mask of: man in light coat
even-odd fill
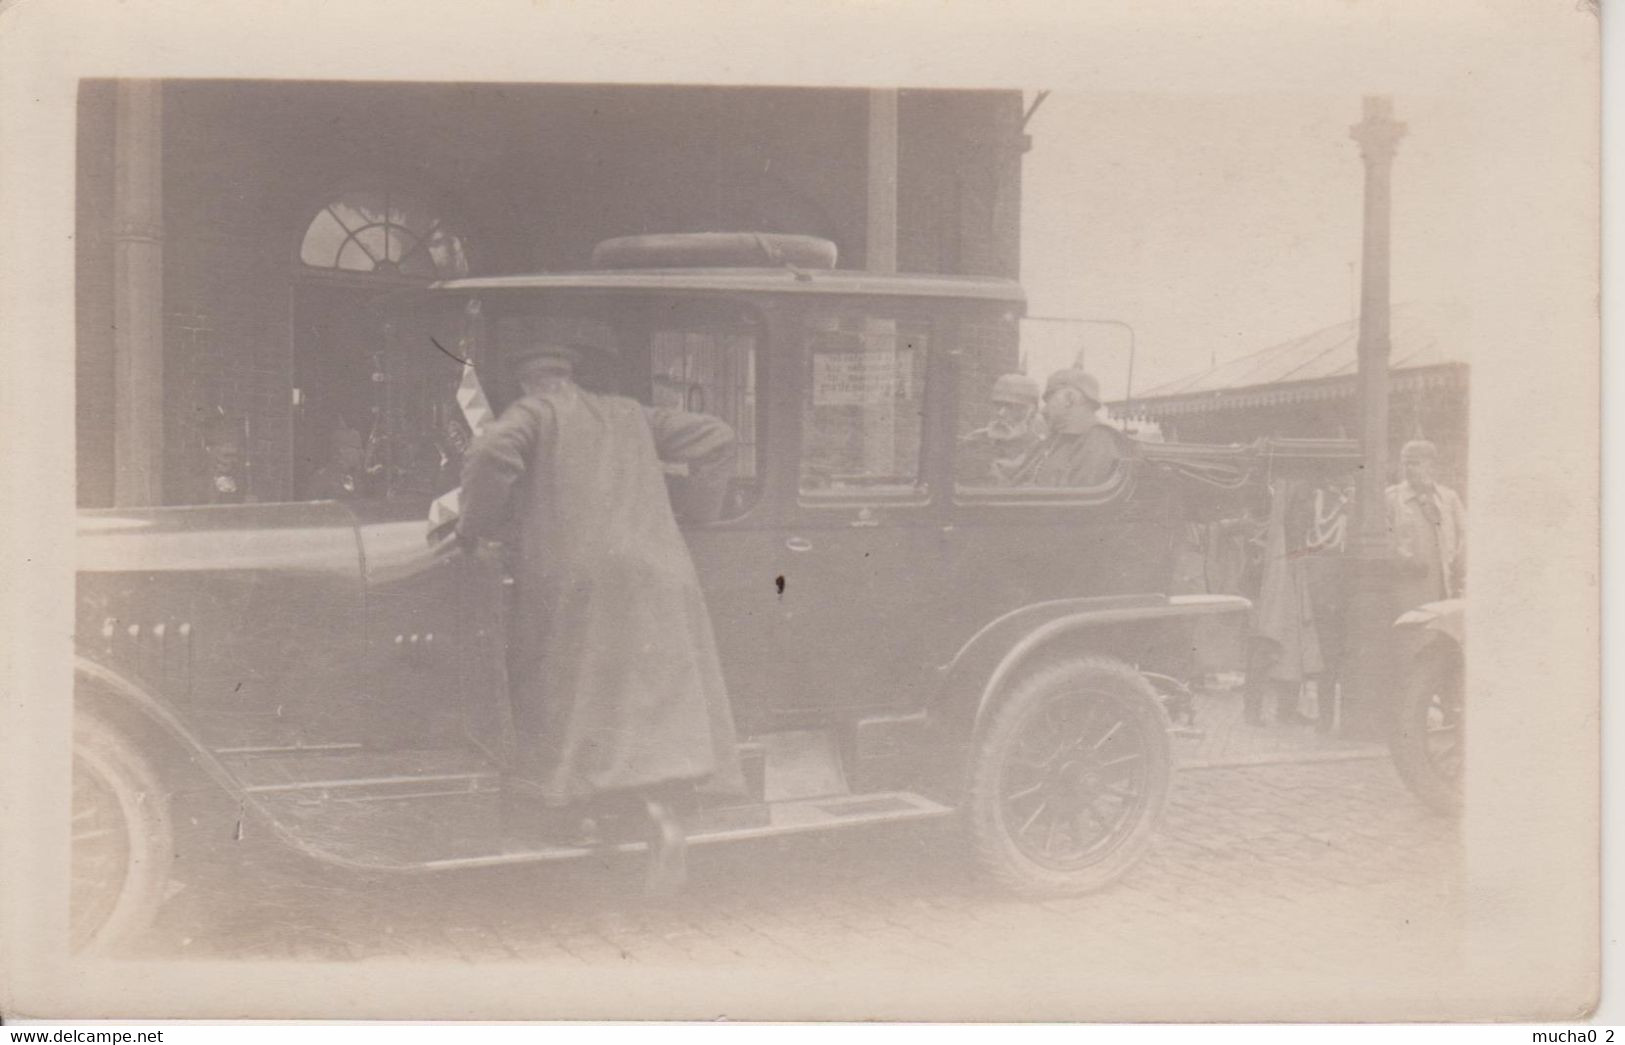
[[[1465,511],[1460,497],[1452,490],[1436,483],[1433,475],[1438,453],[1433,442],[1411,441],[1402,448],[1400,457],[1404,480],[1386,490],[1388,528],[1394,552],[1401,562],[1397,596],[1403,609],[1460,595],[1465,569]]]
[[[513,534],[515,597],[509,664],[518,756],[507,786],[560,814],[544,819],[556,826],[580,822],[589,805],[641,803],[650,821],[650,891],[673,892],[684,880],[684,836],[672,804],[682,791],[701,785],[730,793],[743,790],[732,717],[706,603],[670,502],[661,460],[688,463],[690,492],[714,514],[733,468],[734,433],[716,418],[667,409],[650,409],[628,398],[586,392],[572,380],[582,349],[537,343],[517,352],[512,361],[524,392],[470,445],[463,464],[459,536],[466,542]]]

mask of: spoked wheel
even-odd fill
[[[1124,874],[1146,851],[1166,802],[1171,769],[1167,723],[1155,692],[1140,674],[1118,660],[1091,658],[1045,668],[1019,683],[996,712],[978,748],[969,804],[969,823],[978,862],[996,881],[1026,895],[1075,894],[1100,888]]]
[[[69,923],[73,949],[106,951],[131,938],[147,926],[162,901],[172,857],[172,833],[164,795],[157,778],[144,759],[124,740],[96,721],[84,721],[75,730],[72,787],[71,866]]]
[[[1440,813],[1455,814],[1461,810],[1464,760],[1464,698],[1460,658],[1438,651],[1419,657],[1402,683],[1393,736],[1390,743],[1391,754],[1403,780],[1425,805]]]

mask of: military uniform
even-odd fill
[[[1045,400],[1062,389],[1071,388],[1080,393],[1083,401],[1058,422],[1052,422],[1050,434],[1033,448],[1015,469],[1012,480],[1014,484],[1044,487],[1087,487],[1102,485],[1112,478],[1119,460],[1126,456],[1128,449],[1126,437],[1116,430],[1098,421],[1095,416],[1100,404],[1098,383],[1093,376],[1076,369],[1056,371],[1046,383]]]
[[[983,429],[962,439],[957,459],[957,479],[962,484],[1009,484],[1016,471],[1040,440],[1029,430],[1012,439],[996,439]]]
[[[1036,445],[1014,471],[1013,483],[1044,487],[1084,487],[1101,485],[1111,478],[1118,462],[1124,455],[1121,432],[1095,421],[1082,431],[1063,431],[1054,433],[1046,440]]]
[[[956,479],[961,484],[1008,484],[1027,455],[1041,440],[1032,427],[1033,415],[1041,399],[1039,388],[1034,380],[1021,373],[1008,373],[996,379],[989,397],[996,413],[1006,405],[1021,407],[1025,413],[1019,432],[1013,436],[1001,438],[994,433],[1003,418],[999,415],[987,426],[960,438],[956,464]]]

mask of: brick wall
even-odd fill
[[[903,91],[899,98],[899,268],[904,271],[973,274],[1019,278],[1020,151],[1021,96],[1019,92]]]

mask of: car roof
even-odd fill
[[[785,268],[693,268],[597,270],[462,278],[434,283],[429,291],[455,293],[538,290],[635,290],[695,292],[856,295],[964,299],[1025,305],[1025,294],[1017,281],[993,277],[919,274],[879,274],[855,270],[815,270]]]

